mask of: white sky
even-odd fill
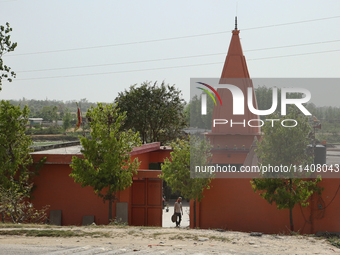
[[[241,41],[251,78],[278,77],[291,78],[295,77],[308,78],[340,78],[340,1],[290,0],[283,1],[263,0],[215,1],[197,0],[178,1],[134,0],[99,0],[95,1],[81,0],[0,0],[0,24],[10,23],[13,29],[12,40],[19,43],[15,51],[2,58],[18,74],[12,83],[3,82],[3,89],[0,93],[0,99],[36,99],[77,100],[84,98],[94,102],[112,102],[121,90],[128,89],[130,85],[147,81],[156,81],[174,84],[182,90],[184,99],[188,100],[190,96],[190,77],[207,77],[216,78],[220,76],[234,26],[234,17],[237,13]],[[186,38],[139,43],[131,43],[171,38],[188,37]],[[332,91],[325,91],[325,94],[340,92],[340,85]],[[216,54],[202,57],[183,58],[183,57]],[[308,55],[286,56],[305,53],[317,53]],[[273,47],[282,47],[277,49],[257,50]],[[298,22],[290,25],[276,26],[275,25]],[[310,44],[301,46],[285,47],[299,44]],[[33,71],[31,70],[59,69],[59,70]],[[210,35],[186,37],[210,33]],[[141,62],[159,59],[163,61]],[[93,67],[74,68],[83,66]],[[311,22],[300,21],[316,20]],[[271,58],[278,56],[288,57]],[[266,28],[257,27],[271,26]],[[48,53],[39,52],[53,51]],[[325,53],[316,52],[330,51]]]

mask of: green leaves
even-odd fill
[[[125,114],[119,114],[116,106],[112,104],[105,105],[98,103],[98,107],[92,107],[87,112],[86,117],[90,120],[91,134],[92,140],[81,136],[81,143],[83,147],[82,151],[84,158],[73,157],[71,166],[73,169],[70,175],[74,179],[76,183],[81,183],[81,187],[91,186],[99,196],[111,201],[115,200],[115,193],[129,187],[132,183],[132,177],[138,168],[139,164],[138,159],[131,161],[130,153],[134,147],[141,145],[140,139],[138,133],[135,133],[130,130],[125,132],[121,130],[122,123],[126,117]]]
[[[5,54],[12,51],[17,47],[17,43],[12,43],[10,40],[10,33],[12,29],[9,24],[10,23],[6,23],[6,27],[4,26],[0,26],[0,89],[1,91],[2,79],[4,78],[8,80],[10,82],[12,81],[12,77],[15,78],[16,76],[15,72],[11,71],[11,67],[4,65],[4,63],[2,57]]]
[[[40,210],[36,210],[33,206],[33,204],[26,200],[32,189],[33,184],[28,185],[23,187],[20,183],[14,182],[13,181],[11,187],[7,188],[0,186],[0,212],[6,215],[10,219],[12,223],[44,223],[47,217],[46,212],[45,212],[50,206],[46,206]]]
[[[311,130],[307,118],[296,108],[291,107],[288,114],[280,119],[275,113],[266,119],[279,119],[281,121],[267,122],[262,128],[263,133],[262,140],[258,145],[257,153],[262,165],[267,166],[293,166],[303,166],[312,163],[312,157],[307,151],[307,146],[309,142],[308,136]],[[304,180],[297,174],[289,174],[275,173],[275,176],[272,173],[264,176],[265,178],[252,179],[251,184],[254,192],[259,192],[262,197],[267,200],[270,204],[275,203],[278,209],[290,209],[291,225],[291,229],[293,230],[292,210],[297,203],[303,206],[308,206],[308,198],[315,192],[321,192],[322,189],[316,185],[321,181],[321,178]],[[296,120],[298,124],[294,127],[283,127],[280,122],[286,119],[291,119]]]
[[[187,125],[191,127],[206,129],[210,130],[212,127],[212,119],[214,104],[214,102],[210,96],[207,96],[207,114],[202,116],[201,111],[201,95],[200,97],[194,96],[189,103],[185,108],[184,112]]]
[[[70,128],[71,128],[72,124],[71,125],[72,117],[72,116],[68,108],[67,107],[63,117],[63,128],[65,131]]]
[[[59,120],[58,119],[58,115],[57,113],[58,111],[58,107],[56,106],[44,106],[41,110],[40,116],[46,121],[50,121],[50,122]]]
[[[281,165],[285,166],[296,165],[305,165],[312,162],[312,158],[310,154],[307,153],[307,146],[310,142],[308,136],[312,128],[309,126],[307,117],[300,113],[298,109],[291,107],[289,110],[289,114],[281,118],[276,114],[271,115],[266,119],[281,119],[278,121],[266,121],[264,126],[262,128],[263,135],[261,143],[258,143],[258,149],[257,154],[264,166],[265,165],[270,165],[274,166]],[[281,122],[289,119],[296,120],[298,124],[294,127],[282,127]],[[291,125],[286,122],[285,125]]]
[[[194,166],[195,164],[203,166],[208,164],[211,157],[210,151],[211,147],[210,143],[206,139],[193,136],[191,136],[190,141],[180,140],[178,139],[171,144],[173,151],[170,159],[165,159],[164,163],[162,166],[162,177],[172,189],[174,191],[178,190],[186,199],[196,199],[200,202],[203,197],[202,193],[205,188],[209,189],[209,185],[211,181],[211,176],[208,178],[191,178],[190,171],[195,169],[190,169],[190,166]]]
[[[0,101],[0,185],[7,187],[12,182],[8,179],[15,176],[20,171],[19,178],[27,179],[29,175],[28,166],[33,163],[29,153],[32,151],[28,148],[32,144],[30,137],[25,135],[26,126],[28,119],[29,110],[27,106],[21,111],[19,106],[13,106],[7,101]]]
[[[254,192],[259,191],[261,196],[262,197],[267,200],[270,204],[275,203],[278,209],[293,209],[295,205],[300,203],[303,206],[308,206],[308,198],[315,192],[321,192],[322,189],[316,185],[322,180],[319,177],[313,181],[314,180],[305,180],[298,178],[293,179],[293,178],[288,179],[278,178],[268,179],[270,178],[262,179],[255,179],[252,181],[252,185]]]
[[[26,200],[30,195],[33,184],[30,179],[32,176],[36,175],[39,167],[44,162],[45,158],[40,161],[34,168],[30,168],[33,161],[29,153],[32,151],[29,147],[32,143],[30,137],[24,134],[28,120],[29,111],[26,105],[21,112],[20,106],[11,105],[8,101],[0,101],[0,212],[4,213],[9,216],[14,223],[23,222],[37,222],[44,219],[46,215],[44,213],[45,209],[41,211],[36,211]]]
[[[143,82],[139,88],[135,85],[131,86],[129,91],[125,90],[124,92],[119,93],[115,101],[118,105],[120,113],[126,112],[126,119],[122,126],[123,129],[128,130],[130,129],[136,132],[139,132],[143,142],[161,142],[161,144],[171,141],[180,136],[180,132],[185,125],[185,122],[183,113],[184,101],[181,97],[181,91],[176,89],[175,86],[165,85],[164,82],[158,86],[156,81],[152,86],[150,82]]]

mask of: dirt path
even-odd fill
[[[10,251],[17,252],[12,254],[25,254],[13,249],[26,249],[27,254],[128,254],[223,254],[340,254],[340,250],[328,243],[325,239],[303,236],[290,236],[272,235],[252,236],[248,233],[234,232],[229,231],[223,232],[215,230],[198,230],[188,229],[166,228],[126,227],[121,228],[113,227],[74,227],[72,228],[54,228],[58,231],[63,230],[70,230],[76,233],[96,233],[91,236],[67,237],[36,237],[16,235],[4,235],[4,231],[19,230],[17,229],[0,228],[0,254],[11,254],[7,252]],[[34,248],[38,249],[30,253],[27,251]],[[44,250],[45,252],[40,253],[39,248]],[[44,231],[50,231],[54,229],[44,229]]]

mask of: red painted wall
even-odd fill
[[[34,162],[38,162],[42,157],[46,156],[47,160],[39,172],[39,176],[35,177],[33,181],[36,187],[33,193],[34,198],[30,200],[38,210],[46,205],[50,205],[47,216],[50,210],[62,210],[62,225],[82,225],[82,216],[89,215],[95,215],[95,224],[109,224],[108,213],[109,204],[102,201],[104,200],[96,195],[91,187],[82,188],[81,185],[74,182],[73,178],[68,177],[72,170],[70,166],[72,155],[32,154]],[[159,144],[146,145],[148,146],[143,145],[138,151],[132,154],[132,160],[136,157],[141,161],[140,169],[149,169],[149,163],[156,162],[162,162],[158,159],[163,159],[170,156],[170,150],[159,150]],[[128,202],[129,218],[131,222],[131,187],[117,194],[120,202]],[[148,171],[140,170],[135,176],[135,178],[158,178],[162,171]],[[113,219],[116,214],[115,209],[116,207],[114,203],[113,208]]]
[[[41,208],[45,205],[50,205],[49,210],[62,210],[62,225],[82,225],[82,216],[89,215],[95,215],[95,220],[96,224],[108,224],[108,203],[103,204],[103,200],[96,195],[91,187],[81,188],[81,184],[76,184],[73,179],[69,176],[72,170],[69,165],[58,164],[60,165],[53,164],[55,165],[44,165],[40,171],[40,175],[33,180],[36,187],[33,193],[34,199],[31,200],[36,208]]]
[[[275,204],[271,205],[258,194],[253,192],[250,183],[251,179],[214,179],[211,184],[212,188],[204,191],[204,197],[197,207],[197,227],[204,228],[218,228],[238,231],[272,233],[288,233],[290,228],[289,217],[289,209],[277,210]],[[301,210],[300,206],[294,206],[293,215],[295,230],[301,233],[315,233],[318,231],[340,231],[340,192],[336,195],[340,183],[340,179],[324,179],[321,184],[325,188],[320,199],[317,194],[313,195],[309,206]],[[322,197],[326,207],[334,197],[334,201],[324,210],[317,209],[319,205]],[[193,213],[190,217],[191,228],[193,226]],[[193,203],[191,203],[191,210],[193,210]]]

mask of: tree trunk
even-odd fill
[[[112,218],[112,201],[110,198],[109,203],[109,224],[111,222]]]
[[[290,213],[290,229],[293,233],[294,230],[293,217],[292,211],[292,208],[289,209]]]
[[[193,208],[194,212],[193,227],[194,228],[196,228],[196,199],[194,199],[194,203]]]
[[[292,211],[293,207],[290,205],[289,211],[290,215],[290,229],[293,233],[294,230],[293,217]],[[289,181],[289,190],[291,194],[292,192],[292,178],[290,178]]]
[[[108,216],[109,220],[109,224],[111,222],[112,218],[112,199],[113,201],[112,197],[112,193],[109,193],[111,194],[107,196],[109,204],[109,218]],[[110,184],[109,187],[109,191],[107,192],[110,192]]]

